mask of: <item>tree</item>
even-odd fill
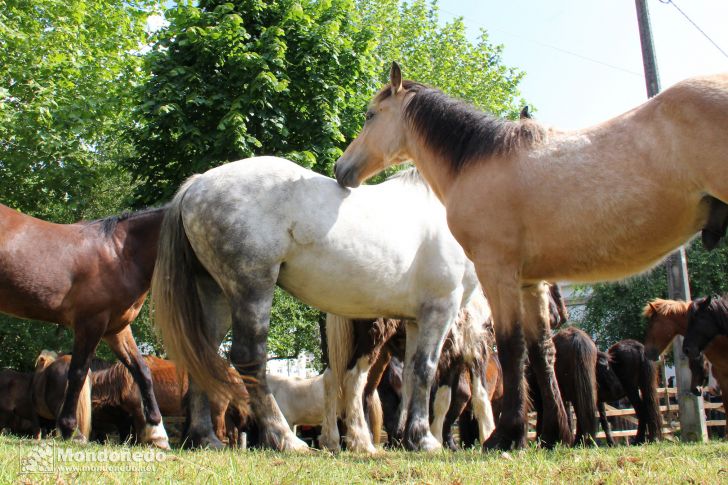
[[[128,153],[130,144],[122,136],[130,113],[131,89],[143,76],[137,52],[145,38],[145,20],[153,0],[72,0],[61,2],[50,0],[0,0],[0,197],[6,204],[40,217],[66,222],[85,217],[94,217],[119,208],[119,201],[125,199],[132,181],[114,161]]]
[[[654,269],[646,273],[618,283],[606,283],[594,285],[590,290],[590,294],[583,317],[575,322],[595,337],[598,345],[603,349],[620,340],[630,338],[642,341],[646,330],[646,322],[642,315],[642,310],[649,301],[655,298],[667,298],[667,280],[665,264],[661,264]],[[702,242],[698,238],[687,247],[687,259],[691,293],[693,298],[716,293],[721,294],[728,291],[728,247],[724,241],[716,250],[709,252],[702,247]]]
[[[364,102],[358,86],[372,77],[371,33],[361,27],[352,0],[275,0],[237,0],[229,2],[206,0],[197,6],[179,5],[167,11],[170,26],[162,31],[146,60],[151,76],[141,89],[136,115],[140,122],[133,134],[138,153],[128,159],[128,165],[141,184],[137,191],[138,202],[147,204],[169,199],[184,178],[229,161],[254,155],[273,154],[287,157],[304,166],[326,173],[340,154],[346,140],[353,136],[358,126],[347,122],[355,110],[360,110]]]

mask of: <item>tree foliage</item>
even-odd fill
[[[576,323],[595,337],[598,345],[603,349],[620,340],[630,338],[643,341],[647,323],[642,316],[642,310],[649,301],[655,298],[667,298],[667,276],[665,264],[661,264],[649,272],[618,283],[596,284],[588,290],[589,296],[584,314]],[[687,260],[691,294],[693,298],[715,293],[721,294],[728,291],[728,246],[723,242],[716,250],[709,252],[703,249],[701,241],[697,239],[687,247]]]
[[[184,178],[229,161],[255,155],[273,154],[287,157],[306,167],[325,173],[340,154],[345,141],[353,136],[358,126],[349,122],[352,112],[361,108],[363,100],[356,87],[371,78],[371,34],[361,26],[352,2],[348,0],[275,0],[237,0],[229,2],[207,0],[198,5],[179,5],[167,11],[170,26],[161,32],[146,62],[151,78],[142,88],[135,116],[141,121],[134,134],[138,154],[128,160],[129,167],[141,183],[137,192],[138,200],[146,204],[169,198]]]
[[[127,194],[131,180],[114,162],[129,151],[129,144],[122,135],[130,112],[131,89],[142,76],[139,57],[136,53],[145,37],[145,21],[151,1],[143,0],[0,0],[0,197],[5,204],[42,217],[66,222],[115,210]]]

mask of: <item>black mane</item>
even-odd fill
[[[436,89],[411,81],[404,81],[403,86],[411,96],[404,110],[404,119],[422,138],[425,143],[449,162],[451,170],[456,173],[475,160],[506,154],[519,147],[528,146],[545,139],[546,131],[538,123],[525,119],[518,122],[501,119],[482,111],[463,101],[451,97]],[[387,85],[376,98],[380,101],[391,95],[391,89]]]
[[[109,237],[114,233],[118,223],[126,220],[130,220],[156,213],[166,210],[166,205],[161,207],[148,208],[137,211],[124,211],[123,213],[96,220],[81,222],[86,225],[94,225],[98,224],[103,235]]]

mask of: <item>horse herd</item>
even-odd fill
[[[572,330],[551,338],[552,303],[560,298],[546,281],[595,281],[617,279],[649,268],[701,229],[703,244],[715,248],[728,226],[725,128],[728,124],[728,77],[718,76],[686,80],[619,118],[589,129],[568,133],[547,129],[527,117],[518,121],[498,120],[423,84],[402,80],[400,67],[393,63],[389,82],[370,103],[362,131],[335,164],[335,181],[273,156],[231,162],[189,179],[165,207],[89,222],[66,225],[51,224],[0,206],[0,312],[71,327],[75,342],[71,356],[40,355],[33,376],[21,376],[6,395],[17,396],[13,413],[38,410],[32,428],[43,419],[54,421],[63,438],[86,434],[93,402],[124,409],[105,413],[131,421],[137,440],[165,448],[170,446],[161,415],[187,414],[186,439],[191,445],[218,447],[252,425],[258,444],[283,451],[307,448],[288,425],[321,418],[323,445],[336,451],[340,445],[337,417],[344,418],[346,447],[360,451],[373,451],[379,403],[400,402],[382,417],[392,439],[414,451],[454,447],[451,426],[465,408],[476,415],[478,440],[487,448],[507,449],[525,446],[528,393],[539,411],[537,433],[544,446],[575,441],[563,400],[575,403],[579,443],[593,439],[598,404],[626,393],[640,416],[640,439],[657,439],[661,431],[653,412],[654,369],[644,355],[657,356],[667,343],[623,343],[599,355],[589,337]],[[328,371],[311,381],[287,383],[266,375],[267,337],[274,286],[327,313]],[[700,377],[703,351],[711,358],[712,338],[727,331],[723,300],[706,298],[687,304],[685,349]],[[171,362],[142,357],[129,329],[151,287],[156,324]],[[377,185],[358,187],[365,178],[406,159],[418,166]],[[94,361],[94,350],[103,338],[121,362],[110,366]],[[221,341],[231,329],[230,364],[218,355]],[[160,368],[186,379],[160,378]],[[656,318],[657,301],[644,314]],[[104,388],[119,390],[117,395],[99,395]],[[284,396],[325,396],[312,401]],[[566,361],[588,374],[563,368]],[[293,409],[307,401],[312,409]],[[575,356],[559,358],[569,348]]]

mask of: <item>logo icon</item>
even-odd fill
[[[54,444],[46,442],[41,442],[30,450],[27,455],[20,457],[20,473],[52,473],[54,469]]]

